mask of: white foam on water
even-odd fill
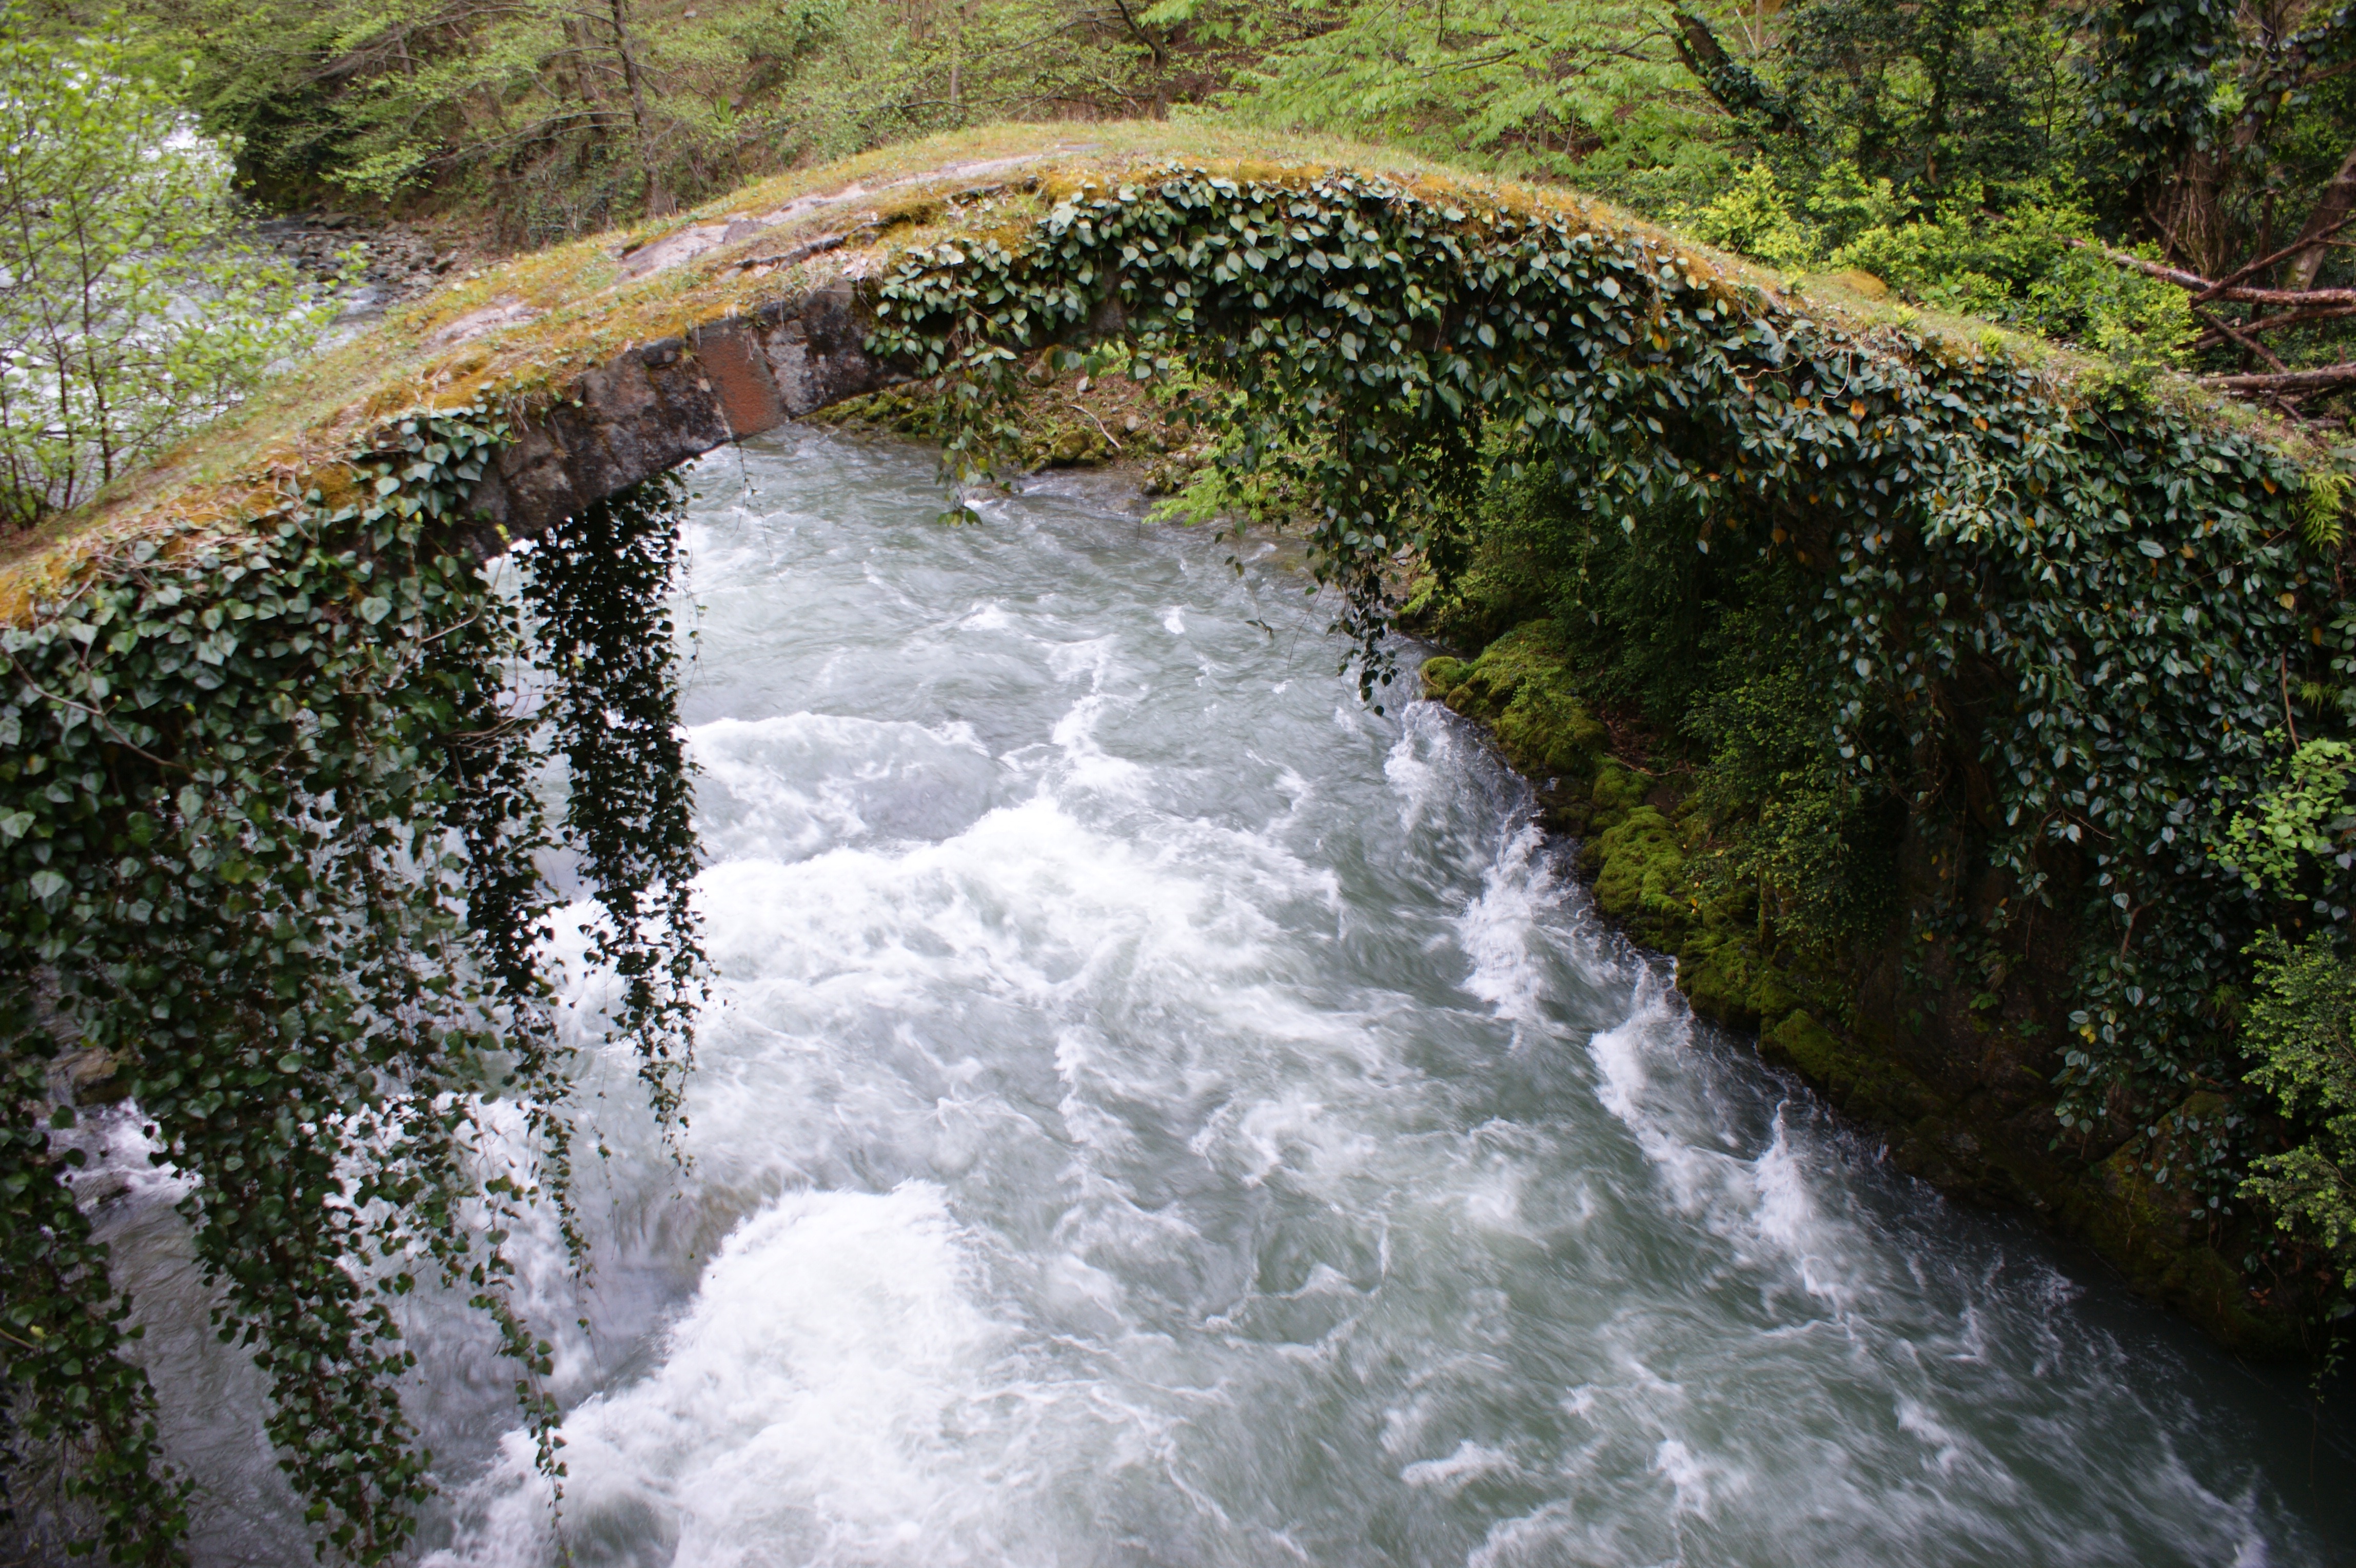
[[[1697,1454],[1684,1441],[1665,1438],[1655,1451],[1654,1466],[1670,1484],[1675,1493],[1674,1508],[1678,1513],[1708,1515],[1717,1500],[1748,1490],[1750,1480],[1741,1471]]]
[[[1453,740],[1446,727],[1431,716],[1431,704],[1411,704],[1404,728],[1384,759],[1385,777],[1400,800],[1400,825],[1407,833],[1413,834],[1421,824],[1428,808],[1455,786],[1446,754]]]
[[[1931,1214],[1832,1135],[1807,1100],[1693,1021],[1662,974],[1606,939],[1489,747],[1457,715],[1419,701],[1376,717],[1309,642],[1294,656],[1248,628],[1270,610],[1198,542],[1097,518],[1076,493],[985,500],[981,528],[939,529],[928,457],[866,448],[830,468],[827,436],[744,451],[796,510],[696,524],[697,592],[711,596],[693,744],[709,864],[696,885],[717,991],[701,1022],[681,1169],[646,1124],[628,1049],[601,1028],[612,978],[587,969],[576,908],[557,922],[590,1130],[614,1152],[581,1176],[601,1273],[581,1290],[544,1227],[515,1240],[534,1313],[594,1327],[562,1348],[568,1544],[583,1568],[943,1564],[1566,1568],[1570,1564],[2312,1561],[2277,1488],[2179,1391],[2189,1380],[2084,1318],[2074,1286],[1958,1217]],[[443,1442],[452,1501],[433,1523],[438,1568],[545,1568],[556,1560],[544,1493],[508,1416],[448,1395],[476,1435]],[[492,1390],[512,1373],[457,1348],[442,1363]]]
[[[82,1113],[72,1133],[51,1135],[51,1144],[56,1149],[81,1148],[88,1164],[66,1177],[83,1205],[127,1198],[134,1202],[166,1205],[177,1202],[196,1187],[193,1179],[167,1161],[156,1161],[162,1146],[148,1134],[149,1123],[134,1101],[126,1101],[117,1105]]]
[[[1930,1410],[1913,1399],[1901,1397],[1897,1403],[1897,1418],[1901,1429],[1920,1440],[1927,1451],[1925,1464],[1942,1476],[1951,1475],[1965,1459],[1964,1446],[1955,1434],[1938,1420]]]
[[[1443,1458],[1416,1462],[1402,1468],[1398,1477],[1411,1487],[1440,1489],[1452,1493],[1486,1476],[1516,1474],[1521,1467],[1509,1453],[1485,1447],[1467,1438],[1451,1454]]]
[[[565,1534],[594,1541],[615,1526],[663,1538],[678,1568],[728,1568],[755,1563],[928,1563],[1007,1561],[1041,1523],[1007,1479],[1022,1466],[1023,1438],[1060,1394],[1032,1383],[1017,1355],[1017,1327],[994,1317],[981,1295],[972,1239],[952,1220],[939,1187],[913,1182],[888,1193],[802,1193],[783,1197],[740,1226],[709,1265],[693,1303],[665,1336],[659,1367],[648,1378],[590,1399],[565,1417]],[[552,1545],[547,1494],[526,1472],[521,1442],[510,1440],[500,1471],[477,1490],[476,1530],[467,1546],[428,1558],[429,1564],[486,1564],[530,1560]]]
[[[1537,923],[1559,908],[1563,897],[1546,857],[1544,836],[1535,822],[1525,822],[1510,836],[1494,863],[1484,872],[1481,890],[1456,922],[1459,940],[1473,967],[1463,986],[1473,995],[1492,1004],[1500,1016],[1520,1023],[1537,1025],[1545,1021],[1541,1004],[1547,993],[1547,982],[1532,947]]]
[[[711,854],[793,859],[869,836],[934,836],[984,810],[999,770],[969,723],[926,725],[802,712],[756,720],[723,718],[690,729],[690,752],[700,772],[698,829]]]
[[[1681,1212],[1698,1219],[1730,1245],[1739,1262],[1791,1274],[1805,1294],[1837,1314],[1849,1310],[1858,1300],[1857,1239],[1848,1228],[1826,1216],[1816,1193],[1822,1162],[1795,1149],[1783,1109],[1776,1110],[1768,1145],[1748,1159],[1723,1147],[1714,1110],[1691,1079],[1692,1017],[1660,978],[1648,972],[1640,981],[1633,1006],[1622,1023],[1590,1036],[1588,1053],[1599,1070],[1597,1098],[1630,1132]]]

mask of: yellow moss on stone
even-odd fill
[[[1489,723],[1507,757],[1520,770],[1547,779],[1591,778],[1602,755],[1606,732],[1577,693],[1560,636],[1548,622],[1532,622],[1505,634],[1472,662],[1445,658],[1431,660],[1422,669],[1425,691],[1455,711]]]

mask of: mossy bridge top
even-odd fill
[[[1920,317],[1816,282],[1804,296],[1787,280],[1687,243],[1572,193],[1465,176],[1367,147],[1162,124],[1000,126],[905,146],[755,185],[680,216],[485,267],[398,311],[374,330],[286,376],[235,415],[80,510],[0,549],[0,621],[23,623],[41,597],[110,542],[164,530],[235,530],[275,513],[289,497],[350,488],[383,430],[409,413],[482,405],[505,415],[513,435],[471,498],[486,551],[504,533],[518,538],[703,452],[904,378],[913,367],[872,353],[875,286],[896,252],[950,240],[1021,245],[1062,199],[1181,167],[1260,187],[1305,187],[1332,173],[1352,172],[1472,223],[1502,212],[1560,222],[1656,257],[1740,315],[1763,306],[1870,338],[1877,325],[1919,328]],[[1953,321],[1942,328],[1968,354],[1991,345],[1992,328]],[[2055,350],[2008,338],[2008,355],[2068,373]]]

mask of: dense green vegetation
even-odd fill
[[[481,220],[507,244],[534,243],[672,209],[759,173],[976,121],[1200,113],[1381,140],[1511,173],[1567,180],[1782,266],[1869,272],[1919,302],[2003,317],[2100,349],[2130,365],[2173,363],[2248,378],[2243,388],[2308,404],[2349,383],[2343,362],[2356,124],[2349,15],[2315,0],[2080,5],[2032,0],[1804,0],[1792,6],[1719,1],[1661,10],[1605,0],[734,0],[555,3],[140,0],[138,46],[271,200],[373,201]],[[46,0],[54,31],[91,24],[79,0]]]
[[[270,363],[309,348],[334,312],[289,264],[241,242],[228,161],[218,147],[188,134],[187,115],[165,91],[133,70],[125,49],[103,41],[63,50],[25,26],[20,7],[0,4],[0,530],[25,526],[50,510],[72,507],[238,402],[261,382]]]

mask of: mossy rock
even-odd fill
[[[1464,665],[1457,683],[1471,687],[1467,700],[1473,707],[1469,716],[1490,718],[1501,712],[1526,682],[1535,682],[1570,693],[1570,658],[1558,629],[1549,621],[1533,621],[1515,628],[1494,640],[1475,659]]]
[[[1034,467],[1082,467],[1100,462],[1111,452],[1108,444],[1098,431],[1082,424],[1067,424],[1028,435],[1024,444],[1023,458]]]
[[[1829,1086],[1837,1079],[1849,1078],[1841,1045],[1836,1036],[1805,1010],[1796,1009],[1762,1036],[1762,1047],[1768,1055],[1783,1060],[1814,1082]]]
[[[1675,929],[1689,918],[1694,908],[1685,874],[1685,859],[1676,830],[1656,808],[1640,804],[1596,839],[1593,849],[1597,868],[1594,890],[1598,908],[1608,916],[1622,920],[1652,937]]]
[[[1968,1129],[1943,1119],[1946,1102],[1930,1087],[1899,1064],[1859,1049],[1839,1036],[1805,1007],[1797,1007],[1761,1036],[1762,1055],[1786,1064],[1828,1092],[1842,1109],[1900,1133],[1900,1145],[1914,1147],[1920,1156],[1902,1163],[1951,1187],[1974,1185],[1965,1174],[1984,1163],[1985,1149]]]
[[[1606,742],[1606,730],[1577,695],[1567,647],[1552,622],[1529,622],[1504,635],[1471,661],[1442,656],[1428,660],[1421,670],[1424,693],[1465,716],[1488,723],[1509,763],[1526,774],[1588,778],[1595,772]]]
[[[1577,699],[1551,684],[1525,681],[1494,724],[1494,732],[1508,758],[1523,770],[1585,778],[1596,771],[1605,740],[1605,729]]]
[[[1615,825],[1644,802],[1650,782],[1616,760],[1606,760],[1599,766],[1590,795],[1597,826],[1606,828]]]
[[[2140,1290],[2181,1310],[2230,1348],[2267,1356],[2296,1355],[2302,1350],[2295,1317],[2279,1310],[2260,1310],[2240,1273],[2209,1243],[2209,1217],[2188,1193],[2158,1183],[2143,1168],[2154,1152],[2141,1137],[2120,1149],[2088,1174],[2064,1212],[2075,1230]]]
[[[1697,950],[1680,949],[1677,982],[1697,1014],[1733,1028],[1749,1030],[1758,1028],[1762,1016],[1751,1004],[1748,954],[1730,943],[1704,943]]]
[[[1678,982],[1697,1013],[1734,1028],[1754,1030],[1799,1008],[1803,1001],[1785,976],[1743,935],[1703,929],[1678,947]]]

